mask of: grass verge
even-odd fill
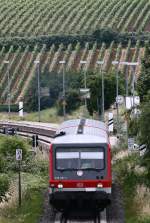
[[[15,201],[9,205],[9,200],[8,202],[8,206],[6,203],[6,206],[1,209],[0,210],[0,223],[37,223],[42,213],[43,209],[44,196],[43,193],[47,186],[47,181],[46,177],[43,178],[38,175],[34,175],[27,173],[22,173],[22,188],[23,192],[22,199],[22,203],[21,207],[18,207],[18,194],[15,198]],[[17,190],[17,186],[14,188]],[[17,192],[18,191],[14,192],[17,194]]]
[[[146,169],[140,166],[140,158],[138,154],[131,154],[129,155],[116,160],[114,166],[113,164],[114,171],[116,174],[117,182],[119,185],[120,183],[123,190],[124,203],[125,211],[125,215],[126,223],[149,223],[150,221],[150,194],[149,196],[150,187],[149,183],[147,181],[147,174]]]
[[[57,114],[57,110],[54,106],[53,108],[47,109],[41,111],[41,122],[59,123],[61,123],[64,119],[64,117]],[[12,120],[21,121],[21,120],[28,121],[32,121],[37,122],[38,120],[38,112],[33,112],[29,113],[25,113],[23,118],[20,118],[18,115],[18,113],[11,113],[10,119]],[[67,114],[66,115],[66,119],[68,119],[79,118],[83,116],[83,115],[89,117],[89,115],[84,113],[88,113],[84,111],[84,106],[81,106],[81,107],[71,113]],[[0,112],[0,120],[7,120],[8,118],[8,114],[6,113]]]
[[[41,122],[59,123],[63,122],[64,121],[64,117],[57,114],[57,110],[54,106],[53,108],[49,108],[41,111]],[[29,121],[38,122],[38,112],[33,112],[29,113],[24,113],[24,117],[22,118],[21,119],[18,115],[18,113],[11,113],[10,118],[11,120],[20,121],[24,120],[25,121]],[[74,111],[68,114],[66,114],[66,119],[81,118],[82,116],[86,117],[84,116],[88,117],[86,118],[90,117],[87,111],[85,111],[84,106],[81,106],[81,107]],[[8,118],[8,113],[0,112],[0,120],[7,120]]]
[[[0,216],[0,222],[3,223],[37,223],[40,216],[42,212],[43,196],[42,190],[36,189],[37,190],[30,189],[25,196],[22,201],[22,205],[20,208],[16,206],[8,209],[3,212],[2,216]]]

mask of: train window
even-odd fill
[[[104,169],[104,151],[102,147],[101,149],[95,148],[78,148],[74,149],[70,148],[58,148],[56,151],[56,169],[61,170],[75,170],[80,169],[85,170],[94,169],[98,170],[100,169]]]
[[[72,152],[58,151],[56,152],[57,168],[58,169],[62,169],[60,170],[67,169],[77,169],[79,157],[79,152],[74,152],[76,151]]]
[[[81,169],[103,169],[104,167],[104,152],[98,152],[94,151],[96,152],[92,151],[93,152],[86,151],[88,152],[81,152],[81,157],[80,155],[81,163]]]

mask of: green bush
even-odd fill
[[[127,45],[129,40],[131,40],[132,45],[135,45],[137,40],[140,40],[140,45],[144,45],[145,41],[149,41],[150,40],[150,36],[149,32],[139,33],[135,33],[131,32],[118,34],[118,32],[113,30],[109,28],[106,29],[104,28],[93,31],[94,32],[88,35],[48,35],[28,37],[12,37],[1,37],[0,40],[0,45],[1,49],[4,45],[6,47],[6,51],[8,51],[11,45],[12,46],[13,44],[13,50],[17,50],[18,46],[21,46],[23,50],[28,44],[29,46],[29,50],[33,50],[34,46],[37,44],[39,47],[38,51],[45,43],[48,50],[53,44],[55,44],[57,48],[60,44],[63,44],[66,49],[68,45],[71,44],[74,46],[79,42],[81,46],[81,48],[85,46],[86,42],[89,42],[92,47],[93,43],[97,42],[98,46],[99,46],[104,42],[108,45],[113,41],[118,44],[118,43],[122,43],[123,46]]]
[[[5,171],[6,163],[6,162],[2,156],[0,156],[0,173],[4,172]]]
[[[44,175],[42,176],[47,175],[48,171],[48,162],[47,162],[44,160],[39,160],[38,158],[38,160],[35,158],[28,156],[28,158],[24,161],[22,163],[22,171],[25,172],[31,173],[33,174]]]
[[[41,96],[41,109],[44,109],[55,105],[56,103],[58,106],[58,110],[61,115],[62,111],[62,101],[63,81],[62,77],[63,77],[62,73],[50,72],[46,68],[44,72],[40,75],[41,77],[41,81],[40,79],[41,84],[41,88],[45,88],[49,89],[49,96]],[[65,72],[65,78],[66,98],[67,104],[66,109],[67,107],[67,112],[73,110],[73,109],[78,107],[79,101],[79,89],[81,86],[81,81],[83,77],[84,76],[80,74],[82,73],[72,72]],[[38,102],[37,81],[36,76],[35,76],[32,81],[27,92],[25,97],[26,99],[26,107],[28,107],[28,111],[34,111],[38,110]]]
[[[11,136],[8,137],[1,137],[0,150],[0,154],[7,159],[8,157],[8,159],[12,157],[15,159],[16,149],[22,149],[22,156],[24,160],[27,154],[28,146],[26,142],[21,139],[17,137]]]
[[[0,112],[8,112],[8,105],[0,105]],[[11,105],[11,112],[17,112],[18,111],[19,107],[18,105]]]
[[[5,197],[5,193],[8,191],[9,187],[9,180],[7,176],[8,175],[3,174],[3,176],[1,173],[0,178],[0,203]]]
[[[79,90],[71,89],[70,90],[66,92],[66,109],[67,113],[68,113],[78,108],[80,105],[81,100],[80,99]],[[58,115],[62,115],[63,113],[63,98],[60,98],[57,102],[57,111]]]
[[[16,157],[16,149],[22,149],[22,159],[25,160],[27,156],[27,153],[29,145],[26,142],[19,138],[13,136],[5,137],[5,136],[0,138],[1,142],[0,143],[0,172],[7,173],[9,171],[16,171],[17,167]]]

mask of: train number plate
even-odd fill
[[[79,188],[83,188],[84,184],[79,182],[80,183],[78,183],[75,185]]]

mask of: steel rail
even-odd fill
[[[51,124],[44,123],[44,124],[42,123],[38,125],[38,123],[34,124],[35,123],[23,122],[24,123],[18,122],[20,123],[16,122],[4,121],[0,121],[0,133],[3,133],[5,128],[13,128],[15,130],[15,134],[27,138],[32,138],[32,135],[36,135],[35,134],[39,136],[38,140],[41,142],[49,144],[51,143],[51,141],[55,134],[57,129],[54,125],[51,128]],[[6,134],[7,136],[7,133]]]
[[[64,214],[59,212],[57,213],[56,213],[54,221],[54,223],[107,223],[107,216],[106,209],[103,211],[98,213],[96,217],[94,216],[93,215],[93,219],[89,219],[88,221],[88,219],[84,220],[83,218],[82,220],[68,219],[70,218],[64,215]]]
[[[6,121],[0,121],[0,129],[9,128],[14,128],[16,131],[20,132],[36,134],[42,136],[44,136],[53,138],[57,129],[57,125],[50,124],[46,123],[42,123],[38,124],[39,123],[26,122],[22,122]]]

